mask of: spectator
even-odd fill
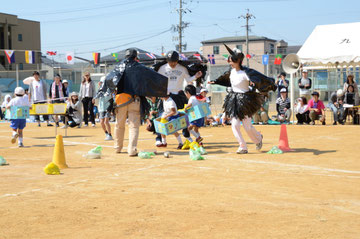
[[[65,90],[65,97],[69,97],[69,91],[70,93],[69,84],[68,82],[65,78],[62,82],[63,86]]]
[[[209,97],[207,97],[208,90],[206,88],[202,88],[200,91],[199,95],[196,96],[196,97],[199,101],[208,103],[210,106],[210,101]]]
[[[33,103],[34,104],[43,104],[47,103],[47,87],[46,83],[42,80],[41,81],[39,72],[35,71],[33,74],[34,80],[30,82],[29,89],[29,101]],[[44,120],[47,121],[47,126],[53,126],[53,125],[49,123],[49,116],[47,115],[43,115]],[[40,117],[39,115],[35,115],[35,119],[38,123],[39,128],[41,126],[40,121]]]
[[[50,99],[52,104],[57,103],[63,103],[65,102],[66,90],[63,86],[60,76],[59,77],[58,75],[54,77],[54,80],[50,87],[49,96]],[[55,115],[55,122],[57,127],[59,127],[59,119],[57,115]]]
[[[312,85],[312,81],[309,77],[308,79],[308,74],[307,70],[303,70],[302,73],[302,78],[298,80],[298,84],[300,93],[300,97],[304,96],[308,101],[311,97],[310,96],[310,90]]]
[[[267,94],[263,96],[264,98],[264,102],[262,106],[258,112],[253,116],[254,124],[259,124],[261,122],[263,124],[267,124],[269,119],[268,113],[269,105],[268,95]]]
[[[295,109],[297,121],[297,124],[300,125],[304,124],[304,123],[308,124],[310,123],[309,110],[306,108],[308,107],[306,98],[304,97],[300,97],[299,99],[298,97],[297,103]]]
[[[359,103],[359,98],[357,94],[356,95],[354,87],[353,85],[349,85],[345,94],[344,101],[344,103],[351,106],[358,105]],[[355,113],[357,112],[357,108],[347,108],[347,106],[344,112],[344,119],[346,119],[347,115],[349,115],[350,114],[353,118],[354,124],[355,122]]]
[[[1,112],[0,110],[1,115],[1,119],[4,119],[5,117],[6,106],[11,100],[11,96],[12,95],[9,94],[5,95],[4,100],[1,106]]]
[[[93,82],[90,77],[90,73],[85,71],[84,75],[80,88],[80,90],[79,95],[83,105],[83,109],[84,113],[83,119],[85,124],[83,125],[86,127],[88,126],[89,116],[89,112],[90,114],[90,120],[92,123],[92,127],[95,127],[95,123],[94,108],[95,99],[94,98],[96,94],[95,90],[95,86]]]
[[[344,90],[343,92],[342,88],[331,94],[330,99],[328,106],[331,110],[333,113],[334,121],[333,125],[337,125],[337,122],[341,123],[339,124],[344,124],[344,106],[343,108],[344,100]]]
[[[277,84],[278,92],[277,97],[280,97],[280,92],[282,88],[286,88],[286,90],[288,90],[289,82],[290,81],[286,80],[286,73],[282,72],[277,78],[275,82],[276,86]]]
[[[355,94],[358,96],[359,96],[358,87],[355,81],[354,80],[354,76],[352,75],[348,75],[347,78],[346,82],[345,82],[343,87],[343,91],[346,92],[348,91],[348,87],[351,85],[353,86]]]
[[[68,118],[68,123],[71,128],[72,126],[72,128],[77,126],[80,129],[83,118],[82,120],[82,105],[81,101],[80,101],[77,93],[76,92],[72,92],[70,95],[70,96],[67,103],[67,113],[68,113],[66,117]],[[65,129],[68,126],[64,126]]]
[[[323,124],[321,125],[326,125],[325,119],[325,115],[324,111],[325,107],[323,103],[319,98],[319,93],[315,91],[310,95],[312,95],[312,99],[308,101],[308,108],[307,108],[310,112],[309,114],[311,122],[310,123],[311,125],[315,125],[315,120],[321,120],[319,121]]]
[[[286,123],[290,121],[291,113],[290,104],[290,100],[288,97],[286,88],[282,88],[280,92],[280,96],[276,101],[276,109],[278,114],[277,116],[277,120],[282,123]]]

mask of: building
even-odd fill
[[[0,68],[3,70],[15,70],[15,65],[18,64],[19,70],[33,70],[38,68],[36,64],[41,62],[41,49],[40,26],[40,22],[30,20],[20,19],[15,15],[0,13]],[[35,60],[35,64],[26,64],[25,59],[25,50],[30,50],[36,52]],[[15,63],[10,65],[6,59],[5,53],[1,50],[15,50]]]

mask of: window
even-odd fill
[[[236,45],[237,50],[238,48],[242,53],[242,45]]]
[[[19,63],[19,70],[25,70],[23,68],[23,64],[21,63]]]
[[[21,41],[19,42],[23,41],[23,37],[22,34],[18,34],[18,41]]]
[[[270,54],[274,54],[274,44],[269,44],[270,50]]]
[[[219,54],[219,46],[213,46],[213,54]]]

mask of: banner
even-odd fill
[[[201,58],[200,54],[193,54],[193,56],[194,56],[202,62],[202,58]]]
[[[156,56],[152,53],[146,53],[147,56],[152,59],[156,59]]]
[[[99,64],[100,60],[100,53],[93,53],[94,64],[97,65]]]
[[[227,60],[228,60],[229,55],[228,54],[224,54],[222,55],[226,61]]]
[[[112,53],[111,55],[113,56],[116,62],[117,62],[121,61],[118,59],[118,55],[120,54],[116,53]]]
[[[5,50],[6,57],[8,61],[9,64],[14,63],[15,63],[15,57],[14,50]]]
[[[74,64],[74,52],[67,52],[66,55],[66,60],[67,64]]]
[[[262,57],[262,64],[264,65],[268,65],[269,61],[269,55],[268,54],[264,54]]]
[[[50,56],[54,56],[58,54],[57,53],[56,51],[47,51],[46,54]]]
[[[282,55],[281,54],[277,54],[275,57],[274,64],[276,65],[280,65],[282,60]]]
[[[35,52],[33,51],[25,51],[25,62],[28,64],[34,64],[35,62]]]
[[[215,58],[213,53],[212,55],[208,55],[208,59],[210,63],[211,64],[215,64]]]
[[[249,59],[253,58],[252,57],[250,54],[246,54],[246,58]]]

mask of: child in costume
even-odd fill
[[[179,112],[178,114],[176,103],[169,95],[165,97],[161,97],[161,98],[163,102],[163,107],[164,111],[161,117],[161,121],[165,121],[166,120],[170,122],[171,121],[179,117]],[[175,132],[174,135],[178,141],[179,145],[178,145],[177,149],[181,149],[183,146],[182,140],[181,137],[178,132]],[[161,135],[162,139],[162,144],[157,147],[167,147],[166,136],[167,135]]]
[[[185,87],[185,91],[184,91],[187,98],[189,99],[188,102],[187,106],[185,107],[185,111],[186,111],[192,107],[197,105],[201,103],[197,98],[196,95],[196,90],[195,86],[191,85],[189,85]],[[200,136],[199,129],[200,127],[204,126],[204,118],[201,118],[191,122],[188,128],[189,132],[193,135],[198,143],[202,141],[204,139]]]
[[[263,137],[253,126],[251,122],[251,117],[261,108],[263,101],[261,94],[256,92],[254,89],[256,89],[260,92],[266,92],[270,90],[277,90],[273,79],[265,76],[255,70],[243,67],[242,64],[244,58],[244,54],[238,49],[231,50],[228,46],[224,44],[230,54],[228,62],[232,68],[232,70],[219,77],[215,82],[208,82],[211,84],[220,84],[226,86],[231,86],[231,90],[226,97],[223,105],[226,116],[231,118],[232,131],[239,143],[239,147],[237,151],[238,154],[248,154],[248,149],[246,143],[240,131],[240,123],[242,122],[244,128],[250,138],[256,145],[256,150],[261,150]],[[250,91],[250,80],[254,88]]]
[[[18,141],[18,146],[20,147],[24,147],[23,142],[23,130],[26,126],[26,119],[10,119],[11,124],[10,126],[13,130],[12,136],[11,143],[15,143],[17,138],[19,138]],[[17,87],[14,92],[15,94],[15,98],[11,99],[9,103],[6,106],[7,109],[9,109],[13,106],[24,106],[31,107],[28,96],[25,95],[25,90],[21,87]]]

